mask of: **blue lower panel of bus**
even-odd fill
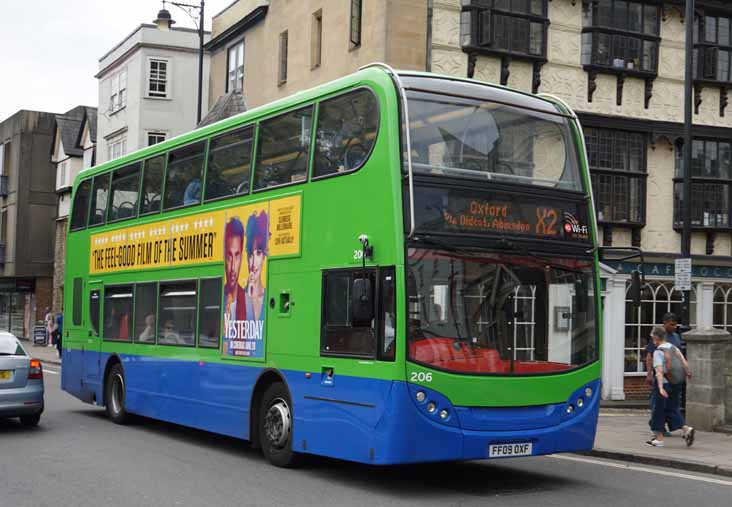
[[[491,445],[531,444],[531,455],[592,449],[599,406],[599,380],[582,386],[563,403],[533,407],[493,408],[456,407],[436,391],[405,382],[342,376],[327,380],[314,372],[309,380],[302,371],[283,371],[293,399],[294,420],[293,447],[297,451],[374,464],[387,464],[488,458]],[[130,355],[120,357],[125,371],[127,410],[133,413],[245,439],[249,436],[250,399],[254,385],[262,371],[262,367],[189,361]],[[67,349],[63,357],[62,388],[88,403],[94,398],[102,405],[102,378],[109,355]],[[593,391],[590,397],[584,393],[588,386]],[[419,392],[424,393],[424,401],[417,401]]]

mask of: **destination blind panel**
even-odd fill
[[[541,198],[534,195],[512,194],[505,192],[490,192],[443,188],[417,187],[415,191],[415,225],[418,232],[444,233],[466,235],[493,235],[514,237],[518,236],[583,243],[590,243],[590,226],[585,205],[554,199]]]

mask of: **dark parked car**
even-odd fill
[[[44,387],[42,366],[40,361],[29,357],[21,343],[13,334],[6,332],[0,332],[0,418],[11,417],[19,417],[21,422],[25,426],[34,426],[38,424],[44,408]]]

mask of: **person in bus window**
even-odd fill
[[[174,344],[182,343],[179,335],[175,329],[175,325],[172,319],[169,319],[165,321],[163,329],[163,335],[161,341],[165,343]]]
[[[247,221],[246,236],[246,246],[249,274],[247,285],[245,289],[247,312],[252,318],[260,321],[264,319],[266,291],[262,281],[262,272],[268,253],[268,218],[266,212],[262,210],[259,214],[253,213]]]
[[[200,178],[196,177],[188,184],[184,192],[183,200],[183,204],[187,205],[200,203],[202,186]]]
[[[145,327],[138,337],[138,341],[143,342],[154,342],[155,338],[155,314],[148,314],[145,318]]]

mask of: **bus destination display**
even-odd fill
[[[418,188],[415,192],[415,219],[418,230],[436,232],[485,235],[492,234],[585,242],[589,241],[589,224],[585,217],[586,213],[578,203],[537,201],[537,197],[494,192],[468,192],[450,189]]]

